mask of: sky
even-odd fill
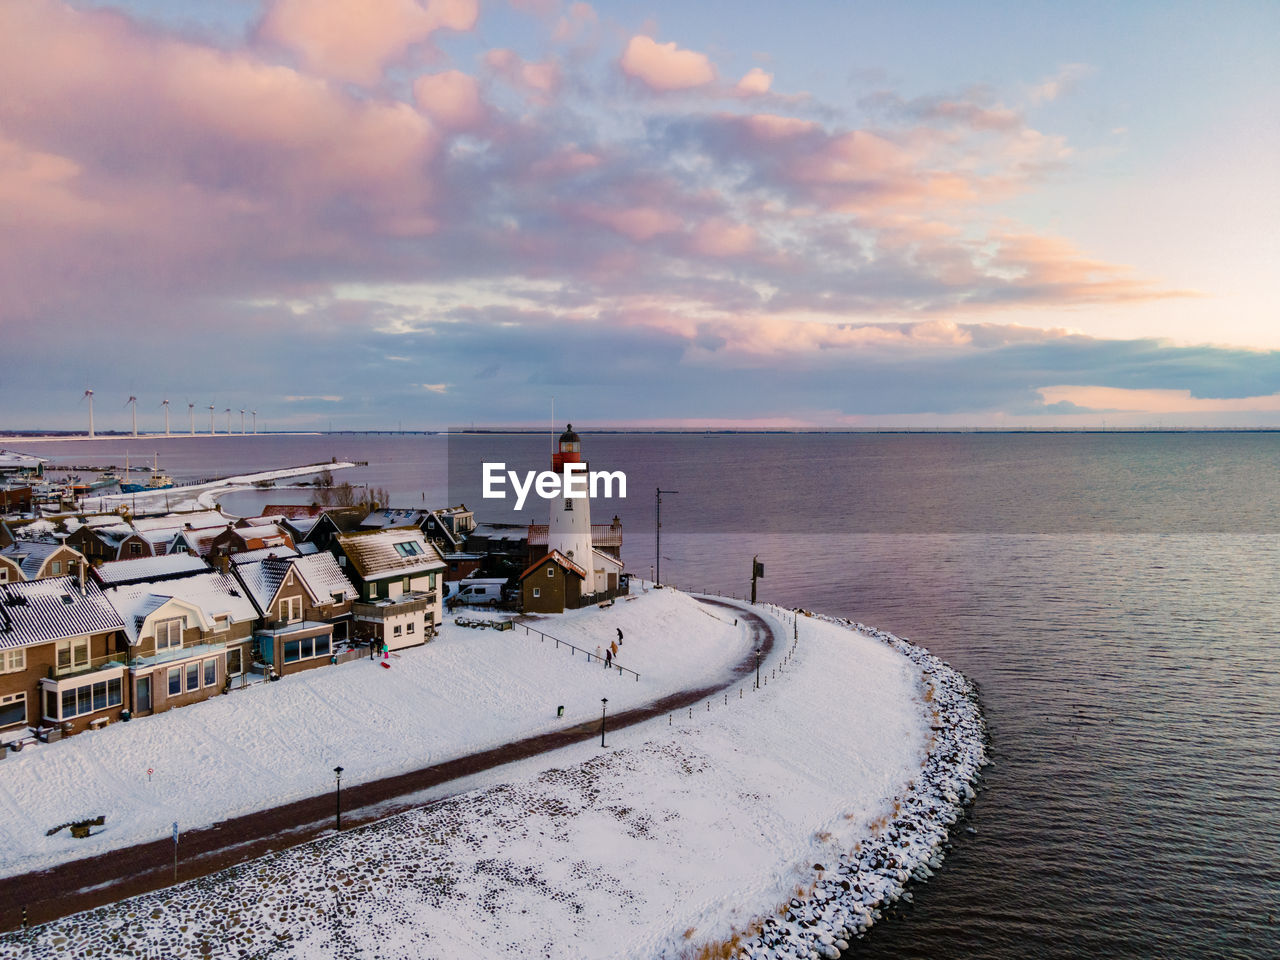
[[[128,428],[127,397],[138,395],[140,428],[163,425],[162,404],[258,409],[261,429],[433,429],[470,425],[545,425],[551,409],[582,426],[890,427],[1280,425],[1279,59],[1280,5],[1257,3],[576,3],[557,0],[137,0],[127,2],[4,0],[0,23],[0,430],[85,426],[84,389],[93,388],[98,429]]]

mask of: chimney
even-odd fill
[[[86,562],[82,556],[77,563],[78,571],[79,588],[82,596],[87,595],[86,576]]]
[[[228,555],[219,554],[213,558],[214,564],[218,571],[224,574],[229,574],[230,561]]]

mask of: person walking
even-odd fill
[[[620,648],[623,642],[623,632],[620,626],[617,630],[617,643]]]
[[[610,648],[612,655],[616,656],[618,649],[618,645],[616,641],[611,642]]]
[[[389,647],[385,640],[384,640],[381,646],[382,659],[385,661],[389,659]]]
[[[605,658],[604,665],[606,669],[611,668],[612,664],[612,650],[605,650]]]

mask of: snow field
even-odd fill
[[[9,876],[167,836],[174,821],[189,829],[331,790],[334,766],[344,766],[344,785],[374,780],[600,716],[601,698],[608,697],[610,712],[638,706],[673,692],[722,680],[749,649],[745,627],[734,627],[732,614],[706,610],[689,596],[670,590],[652,590],[604,609],[591,608],[536,621],[537,628],[592,652],[625,631],[618,662],[641,673],[639,681],[523,632],[461,628],[448,619],[436,640],[393,657],[390,670],[366,659],[325,667],[236,691],[196,704],[11,754],[0,766],[0,871]],[[87,839],[72,839],[67,830],[46,837],[49,827],[106,814],[106,824]]]
[[[968,798],[983,757],[982,725],[967,681],[926,652],[886,634],[802,615],[799,643],[791,650],[788,616],[756,608],[777,626],[776,650],[761,670],[768,683],[757,692],[747,680],[692,711],[610,733],[608,749],[585,743],[493,771],[507,781],[243,865],[227,872],[41,927],[22,946],[129,957],[144,949],[169,957],[201,957],[200,943],[223,943],[230,955],[279,958],[644,957],[725,956],[763,958],[834,956],[875,919],[912,876],[923,878],[939,864],[947,827]],[[687,634],[696,608],[685,607],[672,627]],[[0,956],[18,956],[19,940],[0,940]]]

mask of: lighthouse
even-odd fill
[[[550,501],[550,511],[547,546],[549,552],[555,550],[571,560],[588,573],[588,581],[583,588],[585,592],[595,592],[599,587],[595,582],[589,497],[571,498],[562,491],[561,496]],[[552,457],[552,471],[562,475],[565,463],[582,463],[585,471],[589,467],[582,458],[580,436],[574,432],[572,424],[568,424],[566,430],[560,435],[556,451]]]

